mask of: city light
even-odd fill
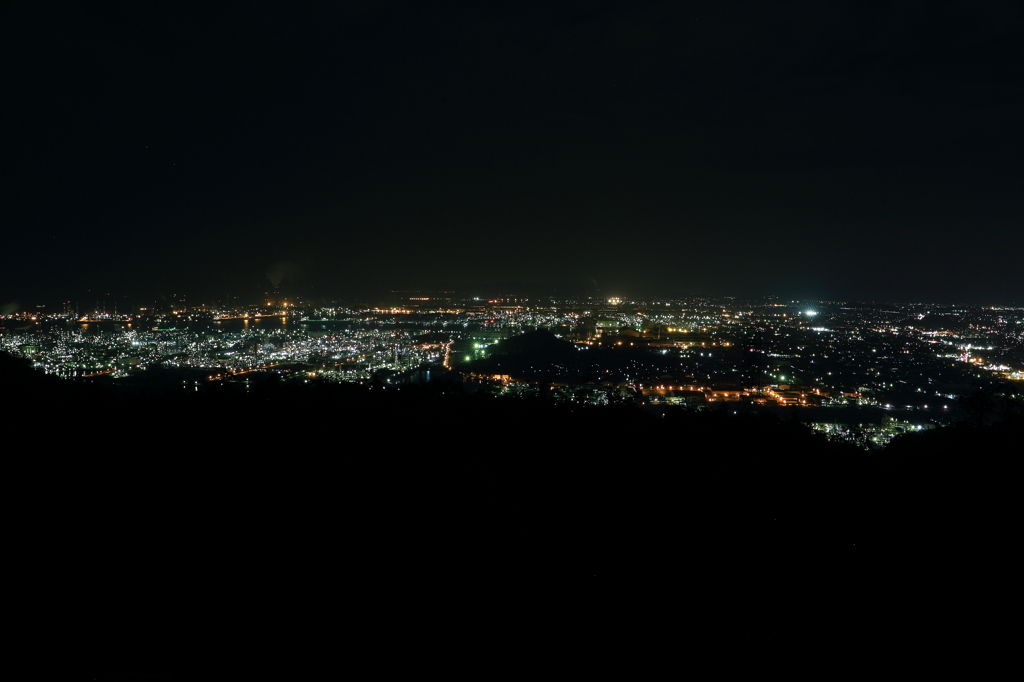
[[[174,308],[166,312],[60,314],[20,313],[0,320],[0,350],[29,359],[38,370],[75,380],[125,382],[151,371],[195,372],[196,379],[182,385],[190,390],[269,374],[288,380],[365,383],[377,381],[396,387],[449,371],[476,383],[493,382],[492,393],[525,397],[543,389],[555,399],[599,405],[621,400],[647,406],[676,405],[698,410],[721,402],[742,402],[760,409],[791,406],[825,415],[831,409],[880,408],[902,421],[863,425],[877,446],[906,428],[925,428],[957,414],[952,402],[932,410],[936,397],[951,401],[969,392],[979,378],[1018,384],[1024,377],[1020,356],[1008,351],[1024,341],[1019,331],[1024,309],[973,309],[928,307],[929,319],[950,319],[950,326],[921,329],[923,311],[913,306],[830,306],[830,326],[802,327],[801,318],[821,315],[821,306],[788,308],[777,303],[688,300],[646,303],[621,299],[549,303],[474,297],[419,311],[403,305],[315,308],[288,301],[276,309],[259,306]],[[549,329],[545,342],[567,350],[571,355],[503,366],[506,341],[537,334]],[[844,426],[821,427],[832,437],[842,437]]]

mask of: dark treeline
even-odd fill
[[[30,629],[59,613],[61,626],[106,635],[88,651],[89,661],[119,660],[129,648],[150,669],[176,669],[183,663],[169,642],[187,629],[197,651],[219,648],[220,638],[268,636],[326,647],[347,623],[358,622],[364,633],[397,626],[430,629],[435,618],[457,612],[471,622],[498,608],[529,619],[527,604],[538,603],[597,629],[619,627],[622,610],[674,618],[668,633],[696,642],[745,648],[809,637],[819,642],[867,635],[880,646],[900,646],[909,628],[942,629],[955,612],[972,612],[999,599],[1016,515],[1013,510],[1022,423],[1011,414],[992,423],[971,423],[897,438],[882,452],[829,441],[799,423],[750,413],[667,411],[659,417],[632,406],[589,407],[465,394],[457,383],[397,387],[257,382],[248,394],[215,391],[132,398],[39,375],[8,357],[4,369],[6,480],[17,511],[11,524],[22,583],[38,599]]]

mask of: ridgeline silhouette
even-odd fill
[[[578,614],[599,623],[610,616],[593,590],[629,588],[641,599],[684,600],[695,638],[755,637],[771,642],[808,634],[804,627],[823,610],[868,615],[898,597],[921,624],[939,612],[935,594],[949,591],[950,578],[975,580],[974,571],[1000,575],[1010,533],[1022,428],[1019,415],[900,436],[881,452],[830,441],[796,421],[716,409],[699,412],[672,407],[659,417],[630,405],[589,406],[466,394],[457,383],[393,386],[264,380],[247,392],[174,390],[160,395],[125,396],[40,375],[18,360],[0,355],[5,395],[16,403],[7,413],[5,439],[16,506],[27,516],[16,532],[23,581],[43,589],[45,604],[86,621],[100,613],[151,628],[117,630],[144,657],[171,657],[160,641],[183,618],[200,630],[211,600],[240,629],[270,613],[283,618],[306,603],[341,609],[339,582],[379,596],[363,613],[372,621],[395,608],[440,608],[434,597],[465,604],[499,583],[509,590],[554,591],[580,598]],[[871,624],[877,637],[895,642],[904,632],[880,616]],[[979,596],[998,587],[996,578],[976,585]],[[117,656],[111,645],[88,654]]]

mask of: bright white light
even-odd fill
[[[817,311],[809,310],[805,311],[805,315],[810,316],[812,317],[817,315],[818,313]]]

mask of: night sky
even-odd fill
[[[1024,13],[1020,0],[936,1],[546,2],[201,3],[4,3],[0,27],[3,55],[3,250],[0,303],[25,306],[104,294],[152,297],[184,293],[196,302],[261,291],[274,281],[316,301],[402,289],[447,289],[491,295],[516,291],[618,295],[772,295],[817,299],[1007,303],[1024,301]]]

